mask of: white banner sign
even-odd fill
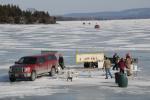
[[[76,63],[89,62],[103,62],[104,60],[104,53],[87,53],[85,54],[76,54]]]

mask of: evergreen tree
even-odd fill
[[[11,23],[20,24],[24,23],[28,24],[41,23],[49,24],[53,22],[57,23],[56,22],[56,18],[55,20],[54,18],[50,16],[48,12],[40,11],[36,11],[33,13],[29,11],[24,11],[19,8],[20,7],[16,5],[12,5],[8,4],[9,5],[0,5],[0,23]],[[54,21],[51,20],[53,19]]]

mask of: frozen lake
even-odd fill
[[[39,96],[44,96],[45,100],[48,100],[48,98],[59,100],[55,95],[51,96],[47,96],[50,94],[54,94],[58,92],[65,99],[66,93],[70,92],[70,88],[71,92],[69,96],[70,100],[91,100],[86,93],[82,93],[88,90],[89,94],[95,89],[95,92],[99,91],[104,100],[108,100],[111,96],[115,100],[119,100],[124,93],[126,97],[127,96],[132,97],[132,99],[137,99],[138,95],[147,97],[143,100],[149,100],[150,98],[149,93],[150,95],[150,78],[146,77],[150,75],[150,67],[149,69],[150,61],[150,19],[141,19],[139,20],[129,20],[95,21],[85,21],[86,24],[84,26],[82,21],[70,21],[58,22],[58,24],[50,25],[42,25],[44,24],[36,25],[11,25],[7,24],[5,25],[1,24],[0,27],[0,87],[2,90],[0,90],[0,98],[5,99],[17,96],[22,99],[27,96],[35,96],[28,99],[36,98],[34,97]],[[67,87],[69,83],[63,82],[63,86],[59,86],[62,85],[59,79],[54,81],[59,83],[54,88],[51,88],[54,83],[51,83],[49,78],[45,77],[35,81],[36,82],[21,82],[13,84],[9,83],[7,73],[8,67],[21,57],[28,55],[39,54],[41,50],[56,50],[60,52],[64,55],[65,63],[67,67],[77,66],[75,62],[75,57],[76,51],[81,52],[104,52],[108,56],[112,56],[114,52],[118,52],[121,57],[124,57],[127,52],[130,52],[132,56],[139,59],[138,65],[142,71],[138,73],[138,79],[134,80],[135,81],[131,80],[131,87],[127,88],[126,91],[122,89],[116,90],[115,88],[107,87],[112,81],[111,79],[109,84],[106,80],[106,86],[102,86],[105,84],[98,85],[101,81],[97,81],[94,79],[97,82],[93,85],[93,89],[91,92],[89,88],[87,88],[89,85],[88,83],[86,88],[81,86],[86,83],[80,85],[80,81],[76,80],[78,85],[74,84],[76,83],[70,84],[74,87]],[[74,92],[72,89],[75,89],[75,95],[79,97],[78,93],[84,94],[85,98],[74,98]],[[101,29],[94,29],[94,25],[97,23],[100,25]],[[110,95],[107,97],[104,96],[103,90]],[[45,88],[48,93],[40,94]],[[113,90],[115,91],[114,96],[108,91]],[[27,87],[23,87],[24,91],[20,91],[22,85]],[[33,87],[30,92],[30,88],[35,85],[34,84],[38,87]],[[125,98],[121,100],[127,100],[130,98]],[[6,88],[10,88],[5,91],[2,91]],[[81,87],[83,91],[77,89]],[[39,83],[42,81],[47,83]],[[100,98],[100,96],[96,96],[96,98]],[[137,94],[136,91],[140,91]],[[94,100],[100,100],[98,99],[93,99]],[[105,91],[104,87],[107,89]],[[130,93],[125,92],[130,91]],[[102,82],[105,83],[105,80]],[[38,88],[38,91],[35,90]],[[91,94],[94,98],[94,95]],[[92,23],[89,25],[88,23]]]

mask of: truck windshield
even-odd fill
[[[35,64],[37,59],[33,57],[23,57],[17,62],[20,64]]]

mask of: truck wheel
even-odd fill
[[[14,77],[9,77],[9,78],[11,82],[15,82],[16,80],[16,78]]]
[[[33,81],[36,79],[36,72],[34,70],[31,74],[30,80]]]
[[[50,76],[54,76],[56,73],[56,72],[55,68],[52,68],[50,73],[49,74]]]

